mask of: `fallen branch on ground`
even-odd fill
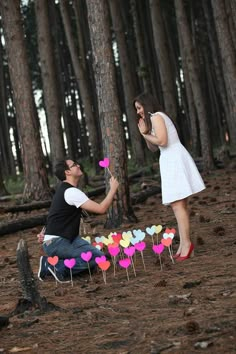
[[[37,216],[26,217],[18,219],[19,220],[9,221],[8,223],[2,224],[0,226],[0,236],[3,235],[13,233],[18,231],[27,229],[35,227],[40,225],[44,225],[45,224],[48,212],[47,212]],[[147,186],[145,190],[139,192],[131,196],[131,201],[132,205],[139,204],[137,203],[142,203],[147,199],[152,196],[153,196],[161,192],[161,188],[158,186]],[[100,189],[95,191],[96,195],[96,196],[102,194]],[[105,186],[103,189],[103,194],[105,191]],[[89,195],[89,193],[86,194]],[[94,197],[94,192],[93,195]]]

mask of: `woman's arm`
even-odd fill
[[[156,152],[158,149],[158,145],[154,144],[153,144],[147,140],[145,139],[145,135],[143,135],[144,138],[148,148],[151,152]]]

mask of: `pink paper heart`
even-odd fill
[[[119,260],[119,265],[124,268],[128,268],[130,266],[131,262],[130,258],[125,258],[127,259],[123,259]]]
[[[67,268],[71,268],[70,269],[74,267],[76,263],[76,260],[73,258],[69,259],[65,259],[64,262],[64,264]]]
[[[162,238],[161,241],[161,242],[164,246],[169,247],[171,245],[172,241],[172,239],[170,238],[165,238],[167,239]]]
[[[152,248],[155,253],[160,254],[162,253],[164,249],[164,245],[162,244],[158,244],[160,245],[153,245],[153,247]]]
[[[54,266],[58,263],[59,259],[58,256],[53,256],[55,257],[48,257],[48,263],[53,266]]]
[[[84,261],[89,262],[92,257],[92,252],[90,251],[85,252],[81,253],[81,257]]]
[[[109,166],[110,162],[109,158],[106,158],[105,156],[104,160],[99,161],[99,163],[100,167],[107,168]]]
[[[131,246],[126,248],[125,247],[124,252],[127,256],[132,257],[135,252],[135,247],[133,246]]]
[[[106,261],[106,257],[104,256],[100,256],[102,257],[97,257],[95,258],[95,262],[98,264],[102,262],[105,262]]]
[[[118,247],[112,247],[114,246],[110,247],[108,245],[108,250],[112,257],[113,256],[114,257],[118,255],[120,251],[120,248]]]
[[[143,241],[138,243],[137,243],[134,245],[135,249],[136,249],[141,252],[142,251],[145,249],[146,245],[147,244]]]

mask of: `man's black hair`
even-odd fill
[[[57,178],[61,181],[64,181],[66,178],[65,171],[69,169],[69,168],[66,162],[67,158],[66,160],[62,160],[58,162],[55,166],[55,174]]]

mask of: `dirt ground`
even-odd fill
[[[43,282],[37,281],[39,292],[50,302],[58,306],[58,310],[42,314],[37,310],[10,317],[10,324],[0,330],[0,353],[24,352],[31,353],[128,354],[140,354],[175,353],[179,354],[202,353],[236,353],[236,287],[235,278],[236,260],[235,256],[236,244],[235,234],[236,224],[236,170],[235,166],[217,170],[208,175],[203,175],[207,188],[204,192],[192,197],[189,201],[191,219],[192,239],[195,245],[195,256],[187,261],[172,264],[167,247],[162,254],[163,269],[161,272],[159,258],[152,252],[152,238],[147,235],[145,239],[146,248],[143,252],[143,260],[139,251],[135,257],[136,278],[132,268],[128,269],[129,281],[125,269],[117,269],[115,278],[112,265],[106,272],[106,285],[101,271],[92,275],[92,281],[88,275],[73,278],[73,284],[57,284],[51,276]],[[0,315],[7,315],[14,309],[22,293],[18,278],[18,271],[16,263],[16,249],[19,239],[27,240],[30,256],[30,263],[37,279],[39,255],[43,254],[35,238],[41,227],[31,229],[0,237]],[[161,206],[161,196],[157,195],[148,199],[145,203],[133,206],[139,221],[136,225],[126,225],[116,232],[137,229],[145,230],[149,226],[161,224],[163,229],[177,227],[170,207]],[[106,230],[100,225],[86,233],[96,233],[107,236],[111,230]],[[178,235],[173,239],[173,249],[177,249]],[[92,222],[106,217],[92,217]]]

